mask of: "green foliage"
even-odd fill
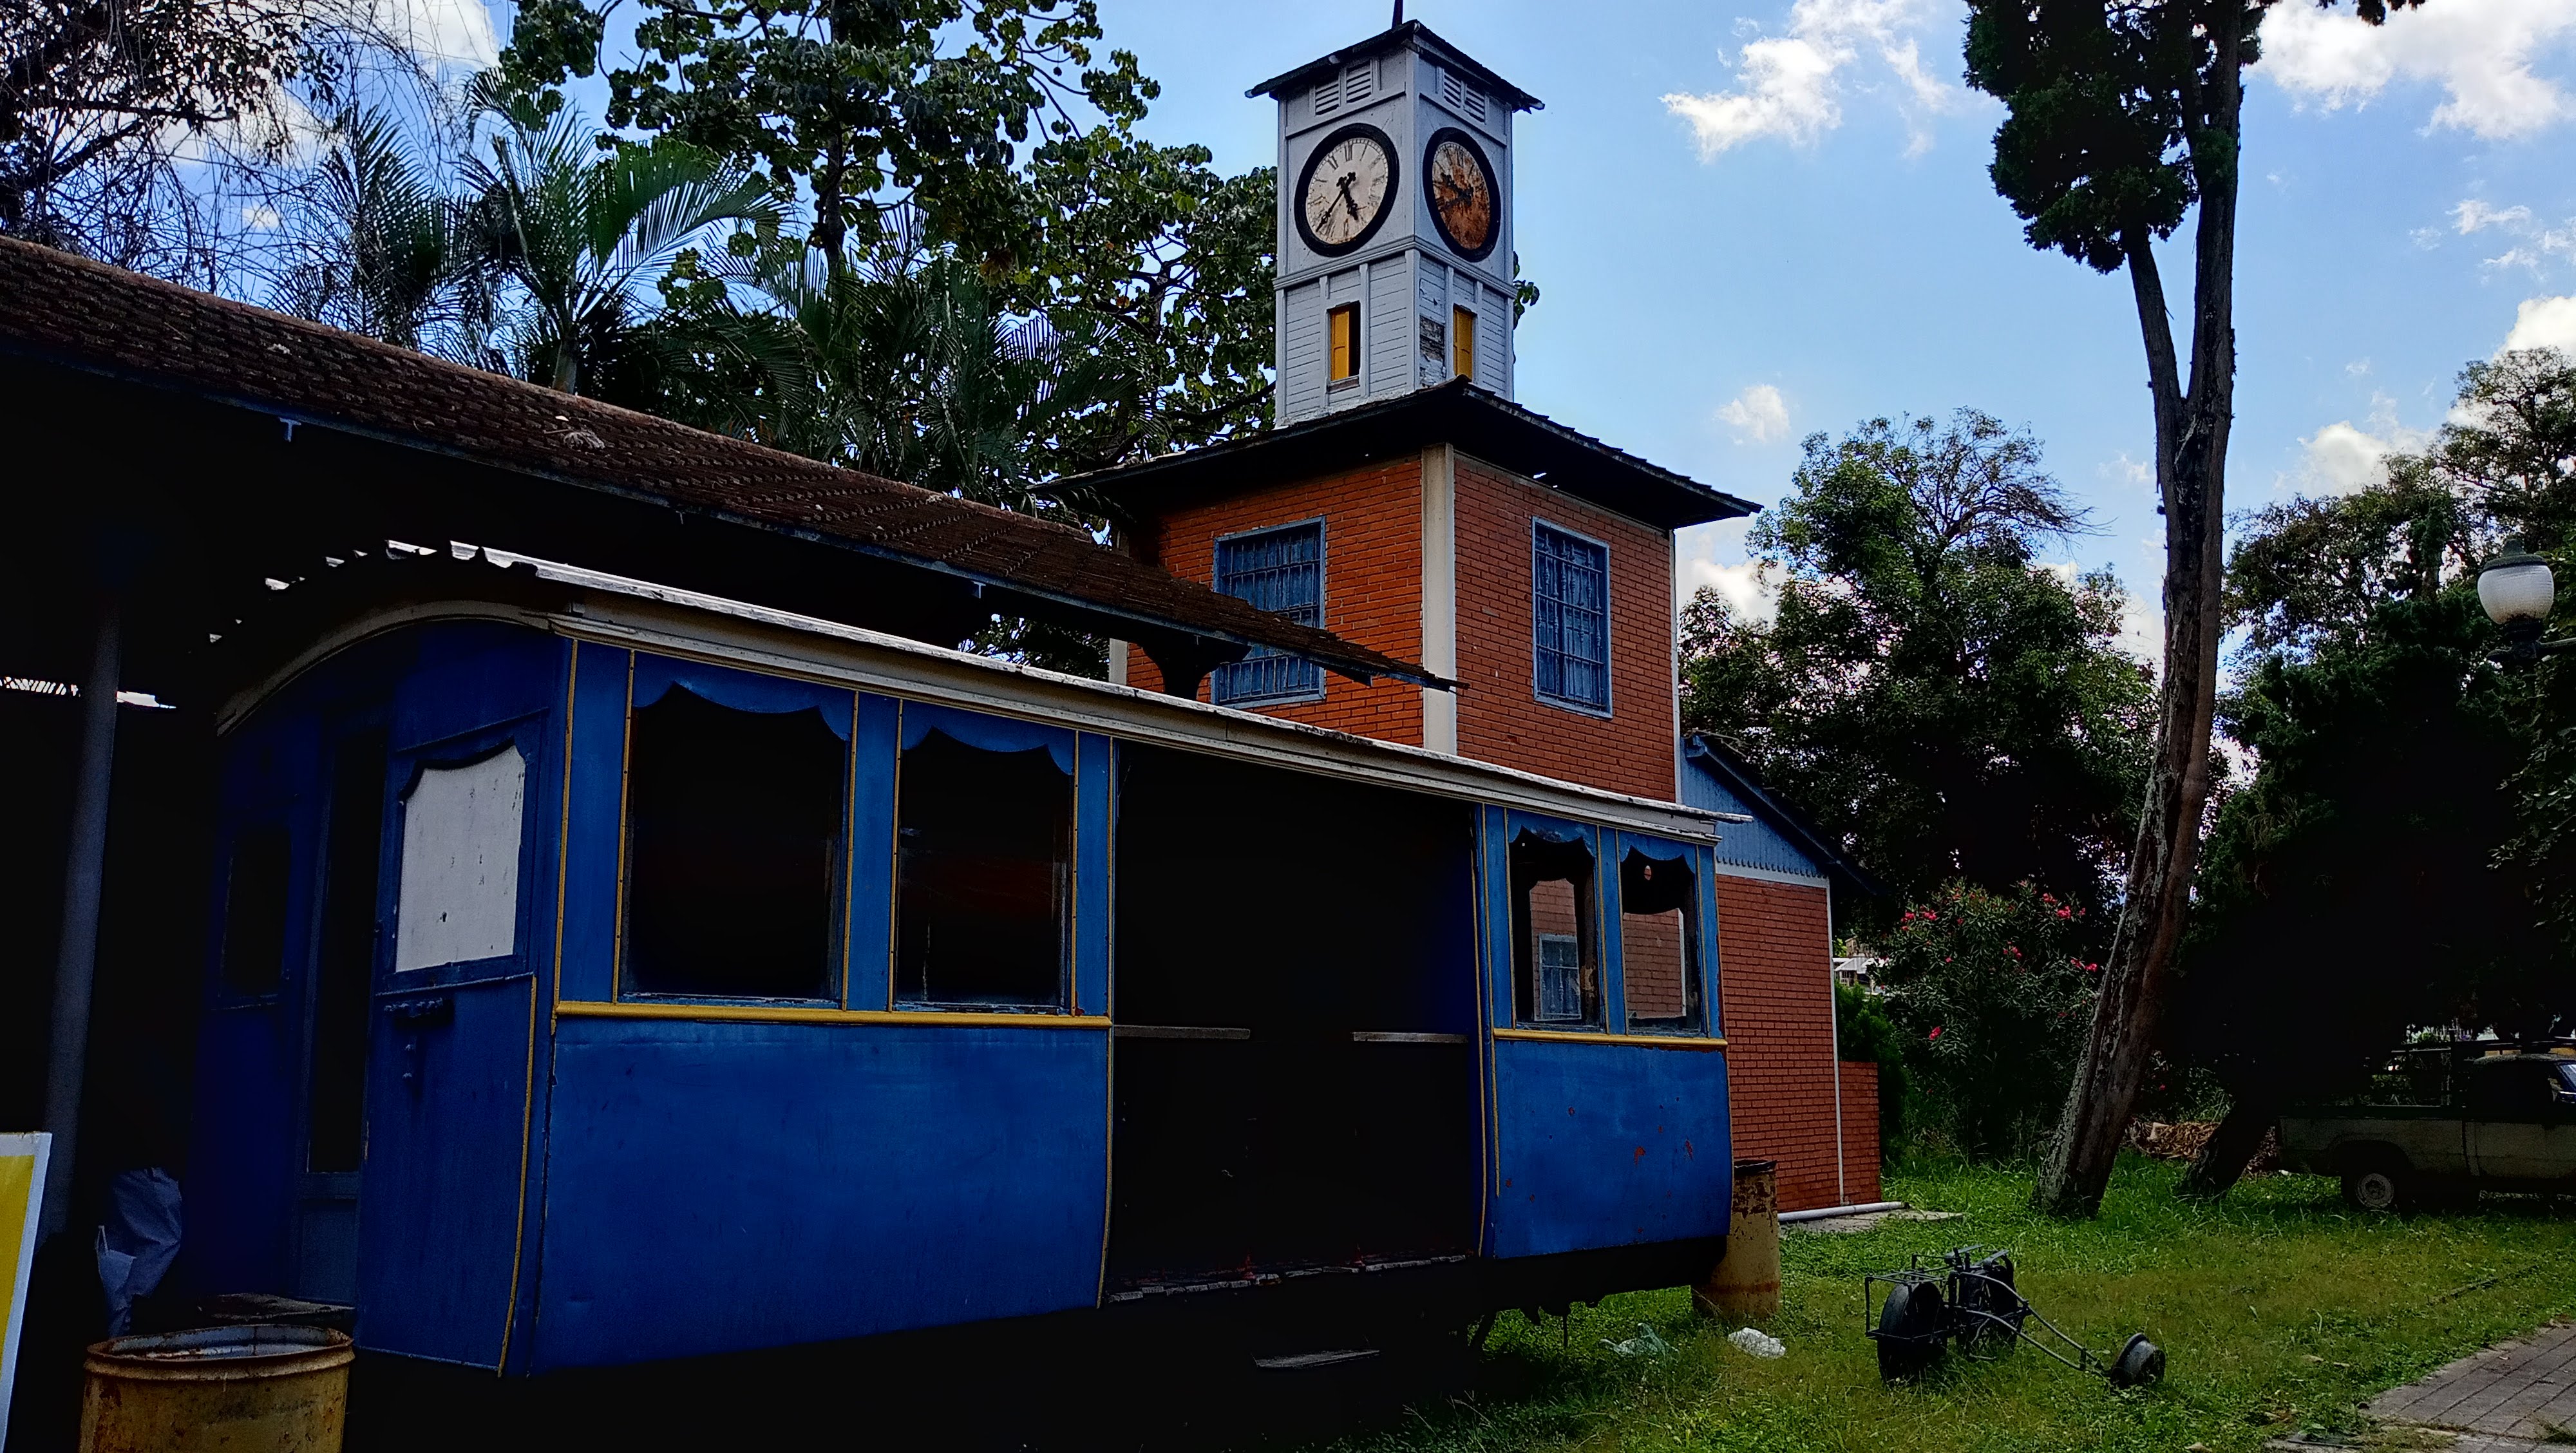
[[[2262,764],[2250,783],[2222,803],[2198,881],[2200,906],[2178,984],[2172,1044],[2190,1061],[2215,1069],[2236,1097],[2267,1105],[2283,1094],[2328,1093],[2355,1081],[2413,1025],[2445,1022],[2545,1030],[2550,1014],[2550,956],[2532,931],[2524,874],[2495,866],[2517,820],[2509,780],[2526,753],[2527,684],[2484,659],[2496,637],[2465,583],[2433,593],[2381,602],[2359,630],[2325,639],[2304,657],[2278,651],[2263,658],[2221,710],[2225,726]]]
[[[684,141],[760,174],[778,197],[810,208],[812,241],[831,256],[876,243],[893,212],[908,203],[928,217],[934,236],[1005,272],[1039,246],[1020,168],[1032,135],[1074,133],[1070,105],[1087,105],[1120,129],[1136,120],[1158,90],[1123,50],[1096,67],[1091,43],[1101,36],[1095,0],[720,0],[641,0],[631,63],[605,65],[609,125]],[[534,0],[521,7],[502,70],[521,87],[546,90],[601,69],[602,18],[575,0]]]
[[[2081,1046],[2100,972],[2091,947],[2097,942],[2086,910],[2023,882],[2000,894],[1956,881],[1929,899],[1907,909],[1887,937],[1883,967],[1888,1015],[1903,1035],[1912,1082],[1921,1090],[1927,1129],[1975,1160],[2007,1159],[2030,1153],[2048,1133]]]
[[[1889,1015],[1880,999],[1858,984],[1836,984],[1837,1050],[1841,1060],[1874,1063],[1877,1067],[1878,1120],[1882,1153],[1892,1154],[1907,1141],[1915,1096],[1907,1063],[1908,1038]]]
[[[665,139],[646,145],[619,145],[605,157],[595,155],[587,126],[568,108],[547,115],[527,97],[503,98],[496,109],[503,128],[492,140],[490,157],[470,160],[465,175],[475,194],[476,221],[494,267],[522,291],[522,306],[504,322],[502,350],[533,378],[569,392],[579,392],[583,357],[607,345],[607,337],[626,325],[643,294],[681,254],[722,221],[744,222],[775,235],[780,210],[760,183],[701,148]]]
[[[2108,571],[2069,578],[2035,559],[2040,544],[2084,524],[2041,465],[2037,442],[1971,410],[1951,423],[1870,421],[1839,442],[1809,438],[1791,496],[1757,523],[1750,540],[1780,594],[1777,618],[1766,624],[1743,618],[1705,589],[1685,612],[1684,724],[1717,735],[1892,889],[1877,905],[1848,894],[1836,906],[1863,929],[1883,929],[1900,906],[1957,876],[1996,892],[2027,879],[2069,901],[2101,902],[2106,866],[2120,861],[2133,832],[2153,687],[2143,666],[2117,649],[2126,599]]]
[[[2475,599],[2475,568],[2510,533],[2525,532],[2542,551],[2564,551],[2576,507],[2567,457],[2576,453],[2576,362],[2556,353],[2516,353],[2468,368],[2453,419],[2424,454],[2391,460],[2386,478],[2350,496],[2278,504],[2256,515],[2230,560],[2230,616],[2246,628],[2239,687],[2221,706],[2221,723],[2259,762],[2251,781],[2222,802],[2197,881],[2198,908],[2176,990],[2175,1053],[2217,1073],[2237,1100],[2258,1106],[2350,1082],[2415,1026],[2454,1024],[2528,1034],[2576,1016],[2576,993],[2552,967],[2576,940],[2575,760],[2557,700],[2563,667],[2502,671],[2488,657],[2500,641]]]

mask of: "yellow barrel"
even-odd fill
[[[1695,1303],[1704,1311],[1738,1320],[1761,1321],[1778,1313],[1781,1303],[1781,1269],[1775,1161],[1744,1160],[1735,1162],[1729,1228],[1722,1260],[1707,1280],[1695,1288]]]
[[[245,1325],[112,1339],[88,1348],[79,1449],[84,1453],[252,1453],[336,1453],[342,1446],[353,1347],[348,1336],[334,1330],[280,1325]]]

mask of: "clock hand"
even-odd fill
[[[1338,185],[1343,204],[1355,220],[1362,216],[1351,193],[1351,187],[1355,177],[1351,174],[1344,174],[1339,178]]]

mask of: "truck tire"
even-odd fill
[[[2360,1162],[2346,1169],[2342,1178],[2342,1193],[2347,1203],[2359,1210],[2376,1213],[2390,1213],[2405,1210],[2413,1198],[2412,1178],[2404,1164],[2392,1157],[2380,1157]]]

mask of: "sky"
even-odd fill
[[[1547,104],[1516,123],[1515,214],[1522,269],[1544,292],[1516,336],[1519,402],[1707,484],[1769,505],[1787,492],[1806,435],[1977,407],[2039,438],[2052,473],[2095,519],[2052,563],[2114,570],[2134,597],[2128,644],[2153,659],[2163,556],[2142,348],[2129,281],[2030,248],[1985,175],[2000,107],[1959,82],[1964,7],[1955,0],[1412,0],[1408,14]],[[2248,94],[2237,279],[2239,377],[2227,496],[2232,512],[2364,485],[2389,451],[2420,447],[2448,410],[2461,368],[2505,348],[2576,340],[2576,0],[2433,0],[2378,27],[2292,0],[2270,14]],[[1156,141],[1204,143],[1228,172],[1275,161],[1274,103],[1242,95],[1248,85],[1385,28],[1388,0],[1099,0],[1107,45],[1133,50],[1163,89],[1143,128]],[[509,12],[474,0],[368,0],[410,14],[422,48],[469,64],[486,57]],[[1686,532],[1682,592],[1710,584],[1758,615],[1766,605],[1736,521]],[[2188,229],[2164,249],[2169,293],[2188,324]]]

